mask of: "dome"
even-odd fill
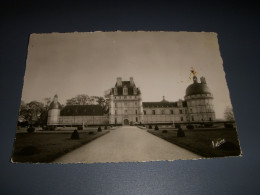
[[[186,96],[194,95],[199,94],[211,94],[211,93],[206,83],[204,82],[198,83],[196,77],[194,80],[194,83],[188,86],[186,90]]]
[[[49,107],[49,109],[61,109],[62,106],[61,105],[58,101],[58,96],[57,93],[54,97],[54,99],[51,103]]]
[[[52,101],[50,105],[49,109],[61,109],[61,104],[58,102]]]

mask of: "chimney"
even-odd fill
[[[134,86],[134,84],[133,77],[130,77],[130,85],[133,86]]]
[[[206,84],[206,80],[205,77],[201,77],[200,80],[202,84]]]
[[[122,78],[121,77],[117,77],[117,86],[120,87],[122,86]]]

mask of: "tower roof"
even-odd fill
[[[189,85],[186,89],[186,96],[194,95],[199,94],[211,94],[211,93],[206,83],[207,82],[203,82],[199,83],[197,80],[197,78],[195,75],[193,78],[193,84]]]

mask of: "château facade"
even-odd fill
[[[108,90],[106,95],[108,103],[108,109],[104,109],[99,105],[68,105],[61,109],[61,105],[58,101],[58,96],[55,95],[48,112],[48,120],[47,125],[52,126],[79,125],[85,124],[88,125],[123,125],[146,124],[162,124],[185,123],[192,123],[211,122],[215,120],[215,114],[213,104],[213,96],[208,87],[205,78],[201,76],[200,83],[195,75],[193,78],[193,83],[187,87],[185,97],[184,95],[184,100],[180,99],[174,102],[167,101],[163,96],[163,101],[155,102],[142,102],[142,94],[140,88],[136,86],[132,76],[129,81],[122,81],[122,77],[118,77],[115,86]]]

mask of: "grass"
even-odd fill
[[[233,156],[237,156],[241,154],[238,138],[237,134],[236,129],[227,129],[221,128],[223,129],[200,129],[188,130],[184,130],[186,137],[177,137],[177,130],[167,130],[167,133],[163,133],[163,128],[158,131],[152,130],[154,129],[149,129],[148,132],[165,140],[191,151],[204,157],[216,157]],[[212,145],[212,140],[215,140],[219,138],[224,138],[227,142],[231,142],[235,146],[231,149],[227,149],[222,148],[222,149],[213,148]]]
[[[14,149],[12,159],[13,162],[30,162],[35,163],[39,162],[46,163],[51,162],[57,158],[85,144],[90,142],[95,139],[109,132],[110,131],[106,131],[98,132],[96,130],[91,134],[88,132],[79,132],[80,139],[76,140],[71,140],[70,137],[72,132],[59,133],[54,132],[34,133],[16,133],[16,139],[14,145]]]

